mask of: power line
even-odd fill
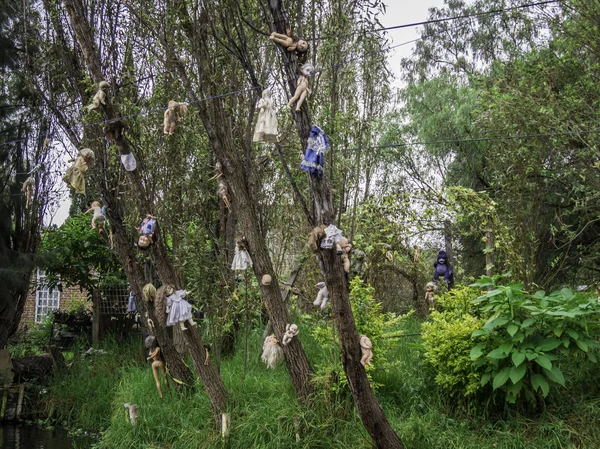
[[[496,14],[512,10],[533,7],[553,3],[559,3],[561,0],[548,0],[543,2],[530,3],[508,8],[489,11],[467,15],[457,16],[399,25],[392,27],[382,28],[377,30],[373,30],[374,32],[411,27],[416,26],[433,23],[437,23],[484,15]],[[351,59],[345,62],[339,63],[324,69],[314,71],[313,75],[365,58],[367,55],[386,52],[404,45],[406,45],[432,36],[436,34],[427,35],[392,46],[388,48],[371,52],[366,55]],[[85,127],[111,123],[116,121],[159,112],[163,112],[166,108],[161,108],[128,115],[82,125],[81,127]],[[221,98],[249,91],[260,89],[262,86],[255,86],[250,88],[242,89],[189,102],[186,104],[192,104],[213,99]],[[28,139],[24,138],[1,143],[0,147],[7,145],[25,141]],[[65,132],[76,131],[80,127],[74,127],[64,130]],[[49,137],[52,135],[48,134],[43,137]],[[143,76],[140,80],[144,79]]]
[[[407,28],[450,21],[462,19],[482,16],[495,14],[538,6],[555,3],[560,3],[561,0],[548,0],[540,2],[524,4],[503,9],[499,9],[464,15],[442,18],[404,24],[388,27],[384,27],[373,30],[366,30],[371,33]],[[314,38],[305,40],[309,41],[324,40],[328,39],[332,36],[321,36]],[[349,33],[345,34],[338,34],[335,36],[347,36],[354,35],[357,33]]]

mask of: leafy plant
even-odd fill
[[[542,290],[530,295],[521,284],[496,285],[497,278],[483,277],[471,286],[492,289],[472,301],[480,313],[488,318],[480,329],[474,330],[471,336],[479,341],[469,352],[475,367],[485,369],[480,381],[482,386],[490,384],[494,390],[504,391],[506,401],[514,404],[521,396],[533,402],[538,392],[547,398],[552,384],[565,385],[565,377],[558,363],[560,355],[575,357],[586,357],[595,364],[597,360],[593,350],[599,346],[595,340],[600,316],[600,304],[597,298],[589,294],[577,293],[565,287],[548,295]]]

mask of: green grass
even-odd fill
[[[155,388],[151,367],[142,359],[140,339],[123,345],[110,340],[104,344],[109,354],[86,359],[75,357],[69,372],[57,379],[45,401],[46,407],[54,408],[54,418],[70,427],[103,432],[99,447],[112,449],[149,448],[154,449],[233,448],[292,449],[298,448],[325,449],[366,449],[371,447],[370,438],[362,426],[348,394],[317,388],[313,407],[304,408],[299,405],[283,364],[271,372],[259,361],[261,328],[251,332],[247,368],[244,376],[243,341],[239,342],[236,356],[221,363],[221,373],[230,397],[229,409],[232,419],[231,436],[224,442],[214,424],[208,399],[200,382],[194,392],[180,393],[170,389],[161,400]],[[567,388],[559,392],[540,415],[523,417],[508,409],[501,416],[489,417],[476,416],[449,403],[436,387],[430,369],[424,366],[418,350],[419,337],[399,338],[389,360],[396,360],[396,366],[387,372],[373,371],[373,381],[380,385],[377,394],[390,421],[409,449],[444,448],[510,449],[599,448],[600,390],[594,367],[576,361],[564,367],[569,379]],[[304,331],[300,336],[314,366],[325,363],[327,357],[319,343]],[[129,424],[124,406],[126,402],[139,404],[139,426]],[[413,320],[404,324],[407,333],[419,332],[420,322]],[[293,417],[300,417],[300,442],[296,441]]]

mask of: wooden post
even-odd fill
[[[94,289],[92,292],[92,343],[95,348],[99,344],[100,330],[100,295],[98,289]]]
[[[485,258],[486,266],[486,276],[493,277],[494,273],[495,253],[494,255],[495,245],[494,234],[493,230],[489,229],[485,232],[486,240]]]

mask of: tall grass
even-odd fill
[[[55,415],[70,426],[103,431],[99,447],[114,449],[148,448],[153,449],[219,449],[230,448],[293,449],[297,448],[326,449],[366,449],[371,447],[371,442],[356,413],[350,396],[345,392],[332,392],[319,383],[312,407],[302,407],[297,401],[284,365],[271,372],[259,361],[261,328],[250,332],[248,363],[244,374],[244,342],[240,340],[235,357],[222,361],[221,374],[229,394],[229,412],[232,418],[231,435],[223,441],[214,423],[209,401],[200,382],[195,391],[179,393],[171,389],[165,391],[163,400],[157,394],[151,369],[142,357],[140,340],[122,346],[110,340],[104,345],[109,354],[88,359],[76,359],[70,370],[52,387],[49,401],[55,409]],[[568,387],[550,403],[544,413],[534,417],[524,417],[507,412],[500,417],[471,416],[466,410],[452,409],[434,383],[432,373],[423,364],[416,337],[400,338],[388,358],[397,360],[397,367],[387,372],[373,371],[373,381],[380,385],[377,395],[390,421],[409,449],[450,448],[497,449],[538,448],[599,448],[600,390],[592,366],[565,361],[565,372],[570,374]],[[326,355],[307,331],[300,334],[312,364],[325,364]],[[139,424],[133,427],[129,422],[123,403],[139,404]],[[421,324],[414,319],[403,324],[407,333],[418,333]],[[294,416],[300,420],[299,430],[294,425]],[[301,439],[296,440],[297,429]]]

